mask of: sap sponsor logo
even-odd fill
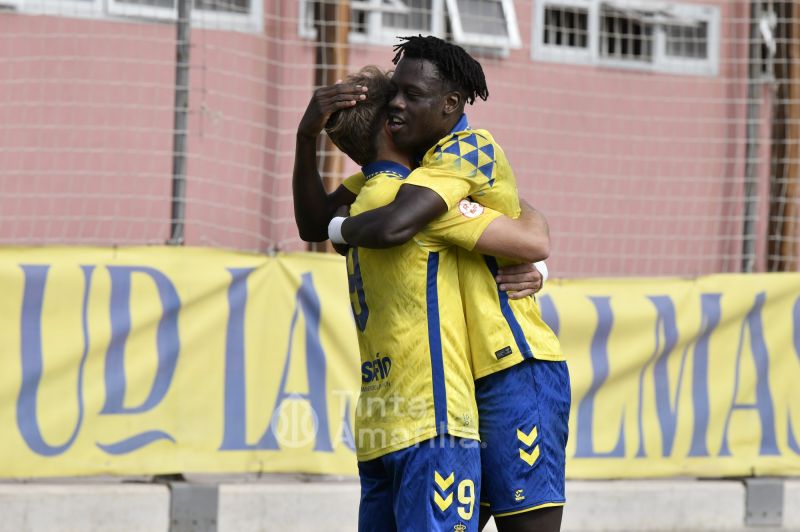
[[[381,357],[379,352],[374,360],[364,362],[361,367],[362,375],[362,383],[365,384],[376,381],[379,381],[387,379],[392,367],[392,359],[388,356]]]

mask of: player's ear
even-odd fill
[[[449,91],[444,98],[444,104],[443,109],[445,114],[451,114],[455,112],[459,112],[463,105],[463,98],[462,94],[458,91]]]

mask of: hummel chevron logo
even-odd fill
[[[517,437],[523,444],[527,446],[531,446],[538,437],[538,431],[536,426],[534,426],[530,433],[526,434],[519,429],[517,429]]]
[[[434,491],[434,501],[439,508],[443,512],[449,508],[452,503],[453,497],[453,493],[450,493],[446,498],[442,498],[442,497],[438,492]]]
[[[538,437],[538,431],[535,425],[528,434],[517,428],[517,438],[527,447],[532,446]],[[521,448],[519,450],[520,458],[530,466],[533,466],[540,454],[540,450],[537,444],[530,452],[528,452]]]
[[[454,473],[451,473],[446,479],[441,476],[436,470],[435,472],[435,479],[434,477],[435,482],[440,489],[444,491],[448,489],[452,485],[454,481]]]
[[[530,453],[527,452],[522,449],[519,449],[520,458],[530,466],[534,464],[540,455],[539,446],[535,446]]]
[[[453,485],[455,477],[453,471],[449,476],[445,478],[440,475],[438,471],[434,471],[434,481],[436,485],[443,494],[441,494],[434,488],[434,502],[442,512],[446,511],[451,505],[453,501],[453,493],[446,494],[446,491]]]

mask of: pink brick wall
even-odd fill
[[[716,77],[657,74],[599,67],[538,62],[530,59],[532,3],[516,2],[523,47],[504,58],[481,57],[492,97],[468,110],[472,126],[491,129],[516,169],[521,193],[550,218],[554,243],[551,268],[569,275],[660,274],[695,274],[737,270],[740,265],[742,197],[746,125],[746,4],[717,1],[722,11],[721,74]],[[0,24],[0,242],[121,244],[165,241],[169,231],[175,29],[171,25],[2,14]],[[314,43],[297,35],[297,2],[266,2],[264,35],[192,29],[191,111],[188,144],[187,244],[262,250],[275,246],[285,250],[304,249],[294,226],[290,184],[296,126],[312,91]],[[389,68],[392,53],[388,46],[351,46],[349,57],[353,70],[370,62]],[[760,229],[765,232],[768,147],[762,142]],[[768,139],[769,94],[764,92],[762,140]]]
[[[0,240],[23,243],[86,241],[115,243],[138,242],[163,242],[168,235],[170,192],[174,45],[169,28],[162,25],[110,23],[74,19],[4,14],[0,16],[0,186]]]

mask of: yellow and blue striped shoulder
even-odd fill
[[[495,145],[491,135],[484,131],[468,129],[452,133],[437,145],[433,151],[430,163],[450,166],[455,170],[470,177],[481,175],[487,179],[489,186],[493,185],[496,178],[496,154]]]

